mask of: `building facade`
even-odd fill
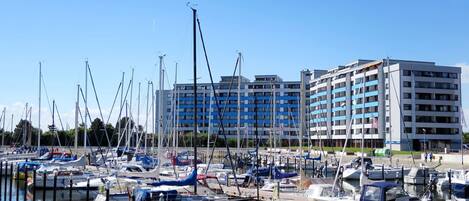
[[[460,147],[462,131],[460,120],[461,112],[461,69],[457,67],[439,66],[432,62],[396,60],[382,59],[384,60],[358,60],[346,65],[337,67],[316,77],[312,77],[309,83],[309,106],[307,110],[309,117],[308,127],[311,140],[315,145],[338,146],[343,146],[348,138],[347,146],[357,147],[361,146],[362,133],[364,133],[365,147],[389,147],[396,150],[456,149]]]
[[[238,132],[242,139],[253,139],[256,121],[255,114],[257,109],[258,118],[257,119],[259,136],[264,139],[271,139],[276,140],[297,137],[298,129],[300,90],[300,81],[283,81],[278,75],[256,75],[253,81],[241,76],[222,76],[220,82],[214,83],[215,93],[213,92],[211,83],[198,83],[197,95],[194,96],[192,83],[182,84],[176,84],[178,132],[188,133],[193,132],[194,98],[197,98],[197,107],[198,129],[199,133],[204,133],[217,134],[221,127],[221,122],[228,137],[232,138],[238,136]],[[240,92],[238,97],[238,80],[240,84],[239,89]],[[240,124],[238,128],[238,121]]]

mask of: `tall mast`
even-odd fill
[[[137,135],[135,139],[136,139],[135,142],[136,147],[141,147],[137,144],[140,144],[139,138],[140,132],[139,126],[140,112],[140,94],[141,88],[141,84],[139,81],[138,86],[138,95],[137,112],[137,118],[136,129],[137,127],[136,133]]]
[[[193,121],[193,140],[194,158],[193,163],[194,167],[194,171],[197,172],[197,128],[198,124],[197,117],[197,68],[196,39],[197,36],[196,31],[196,26],[197,10],[193,8],[192,7],[193,15],[193,86],[194,100]],[[197,194],[197,182],[195,182],[194,185],[194,194]]]
[[[3,122],[1,123],[3,123],[2,130],[2,138],[1,142],[2,141],[1,143],[2,149],[4,145],[5,126],[6,118],[6,107],[4,107],[2,115],[2,118],[1,118]]]
[[[125,72],[122,72],[121,85],[122,86],[121,89],[120,106],[120,110],[121,112],[124,106],[123,97],[124,80]],[[119,113],[119,118],[117,124],[118,122],[118,142],[119,140],[118,144],[120,144],[121,136],[122,134],[121,129],[122,125],[121,124],[122,114],[121,114],[122,112]]]
[[[132,132],[133,128],[131,122],[132,124],[132,120],[130,119],[130,115],[132,112],[132,105],[133,93],[133,89],[134,81],[133,83],[134,74],[134,70],[132,67],[131,76],[131,81],[130,79],[131,84],[130,93],[129,108],[128,113],[129,111],[129,117],[128,115],[127,119],[129,122],[127,124],[127,140],[129,145],[129,149],[132,145],[131,141],[132,137]]]
[[[77,97],[75,111],[75,133],[74,146],[76,154],[78,150],[78,144],[79,126],[78,120],[79,114],[79,98],[80,86],[81,85],[77,84]]]
[[[362,127],[361,146],[361,167],[360,182],[360,186],[363,186],[364,179],[365,173],[364,154],[364,145],[365,127],[365,123],[364,119],[365,119],[364,113],[365,103],[365,94],[366,76],[366,68],[364,68],[363,71],[363,76],[362,85],[363,83],[362,90]]]
[[[237,152],[236,152],[239,158],[240,150],[240,139],[241,141],[240,134],[241,115],[241,94],[240,96],[241,90],[241,52],[239,52],[238,55],[238,63],[239,67],[238,74],[238,99],[237,118],[237,123],[238,121],[237,128]]]
[[[154,90],[154,87],[153,82],[149,82],[151,83],[152,99],[152,108],[151,106],[152,114],[152,143],[151,152],[153,152],[154,151],[155,139],[156,132],[155,111],[156,100],[155,99],[156,94]]]
[[[299,160],[300,160],[299,166],[300,170],[300,183],[302,183],[302,164],[301,160],[303,157],[303,135],[305,123],[305,80],[303,71],[301,72],[300,95],[300,109],[299,122],[300,120],[299,129],[299,140],[300,152],[300,156]],[[309,146],[308,149],[309,151]]]
[[[390,69],[389,58],[388,56],[386,60],[387,65],[388,75],[388,103],[389,127],[389,148],[391,153],[392,151],[392,143],[393,145],[392,138],[392,133],[391,108],[391,95],[390,91],[391,87],[391,79],[390,81],[391,76]],[[392,166],[392,159],[391,155],[393,154],[390,154],[390,162]],[[385,127],[386,129],[386,126]]]
[[[23,145],[26,145],[26,135],[27,137],[26,130],[26,125],[27,124],[23,123],[22,128],[23,126],[23,140],[22,138]],[[28,120],[28,103],[26,103],[25,110],[25,120],[23,122],[27,122]]]
[[[274,80],[273,83],[273,101],[272,109],[273,107],[272,116],[272,129],[274,140],[274,148],[277,149],[277,141],[280,139],[276,139],[280,137],[281,136],[277,136],[276,127],[276,80]]]
[[[87,120],[88,110],[87,106],[88,90],[88,60],[86,60],[85,63],[85,101],[84,99],[85,106],[84,129],[84,148],[86,151],[87,145]]]
[[[41,126],[41,91],[42,87],[41,83],[42,79],[42,64],[43,63],[39,62],[39,81],[38,85],[39,89],[38,109],[38,128],[37,145],[38,152],[40,148],[41,135],[42,133]],[[2,146],[3,144],[3,138],[2,140]]]
[[[176,147],[177,130],[176,129],[177,119],[177,115],[178,111],[176,109],[177,97],[176,93],[177,89],[176,90],[177,80],[177,73],[178,63],[176,63],[175,66],[175,77],[173,91],[173,96],[172,94],[173,102],[173,106],[172,104],[173,110],[172,108],[173,114],[173,135],[172,144],[174,151]]]
[[[144,152],[146,155],[147,151],[147,143],[148,127],[148,114],[149,110],[148,112],[149,100],[149,96],[150,82],[147,82],[147,94],[146,98],[147,96],[146,103],[146,112],[145,123],[145,127],[144,144]]]
[[[160,162],[161,162],[163,158],[162,156],[163,126],[163,113],[164,115],[163,108],[163,100],[164,92],[163,94],[164,86],[164,78],[163,61],[164,55],[160,55],[162,56],[159,56],[159,84],[158,105],[158,148],[157,146],[158,158]],[[157,177],[159,177],[160,168],[160,164],[157,169]]]

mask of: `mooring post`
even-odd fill
[[[294,168],[296,171],[297,167],[297,159],[295,155],[294,160],[294,162],[295,166]]]
[[[448,175],[449,181],[448,179],[449,185],[449,198],[451,201],[452,197],[452,175],[451,168],[448,173]]]
[[[0,161],[0,197],[1,197],[2,193],[2,188],[3,190],[2,186],[2,182],[1,181],[4,181],[2,180],[3,178],[3,161]],[[4,196],[6,196],[6,190],[4,193]],[[6,178],[6,173],[5,176]],[[5,185],[6,187],[6,182]]]
[[[3,193],[3,200],[7,201],[5,200],[7,200],[7,192],[8,176],[8,161],[5,161],[5,186],[3,191],[6,193]],[[1,178],[0,181],[1,182],[2,182]]]
[[[86,196],[86,200],[88,201],[89,199],[89,194],[90,184],[90,180],[88,176],[87,181],[87,185]]]
[[[427,175],[427,171],[425,170],[427,170],[425,167],[423,171],[424,175],[423,185],[426,185]]]
[[[16,167],[17,171],[16,172],[16,185],[18,188],[19,184],[19,164],[17,164]],[[16,201],[19,201],[19,191],[21,190],[17,189],[16,192]]]
[[[24,171],[24,195],[23,200],[26,201],[27,201],[27,192],[28,190],[27,185],[28,171],[28,167],[25,163],[24,169],[25,173]]]
[[[33,201],[37,200],[36,199],[36,181],[37,177],[36,173],[37,175],[35,168],[33,171],[33,188],[32,186],[33,190],[32,188],[33,192]]]
[[[57,174],[55,171],[54,175],[53,188],[53,201],[56,201],[56,195],[57,181]]]
[[[106,201],[110,201],[110,194],[109,185],[107,182],[105,187],[106,191]]]
[[[401,166],[401,178],[402,188],[404,188],[404,182],[405,184],[404,179],[404,166]]]
[[[325,177],[327,177],[328,171],[328,162],[326,159],[325,164],[324,178]]]
[[[382,171],[381,172],[382,176],[382,180],[385,180],[385,173],[384,168],[384,164],[382,164]]]
[[[12,201],[12,194],[13,178],[13,169],[14,167],[12,162],[10,165],[10,177],[9,192],[9,201]]]
[[[46,188],[47,174],[44,170],[43,175],[43,183],[42,187],[43,191],[42,200],[45,201],[46,199],[46,190],[45,190]]]
[[[73,178],[73,174],[71,174],[69,181],[69,200],[72,201],[72,195],[73,181],[72,176]]]

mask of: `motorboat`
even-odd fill
[[[423,185],[430,181],[430,175],[436,176],[439,174],[438,173],[434,168],[426,167],[412,167],[407,175],[404,176],[404,183],[408,184],[419,185]]]

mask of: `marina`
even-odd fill
[[[153,19],[153,32],[184,35],[184,44],[170,44],[179,48],[186,61],[183,66],[171,55],[158,51],[154,66],[148,70],[131,66],[129,71],[105,72],[96,58],[81,59],[79,80],[70,85],[66,82],[74,79],[75,73],[68,73],[69,78],[47,85],[59,72],[46,71],[52,62],[38,61],[37,66],[38,74],[31,70],[24,72],[24,77],[34,76],[34,101],[15,104],[21,111],[8,115],[6,105],[0,113],[0,201],[246,201],[250,200],[323,201],[469,201],[469,143],[469,134],[462,131],[468,129],[464,117],[463,99],[464,71],[459,65],[442,65],[432,61],[396,59],[387,56],[376,59],[360,59],[328,69],[304,68],[295,72],[295,80],[288,80],[252,67],[256,59],[246,55],[254,54],[252,50],[238,50],[230,56],[231,66],[223,66],[225,75],[220,75],[220,46],[211,43],[222,35],[212,34],[217,20],[224,22],[223,17],[202,13],[196,3],[187,2],[179,23],[171,22],[171,28],[159,30],[155,26],[169,26]],[[141,42],[154,46],[166,38]],[[89,26],[98,29],[114,19]],[[262,52],[284,42],[273,40],[274,46],[264,46]],[[127,19],[131,14],[125,14],[127,25],[138,22]],[[263,73],[254,75],[252,80],[247,77],[255,71]],[[277,27],[283,24],[277,20],[272,20]],[[73,100],[73,105],[62,100],[67,98]],[[111,59],[119,62],[118,55]],[[184,32],[176,31],[183,26]],[[269,32],[280,32],[276,28]]]

